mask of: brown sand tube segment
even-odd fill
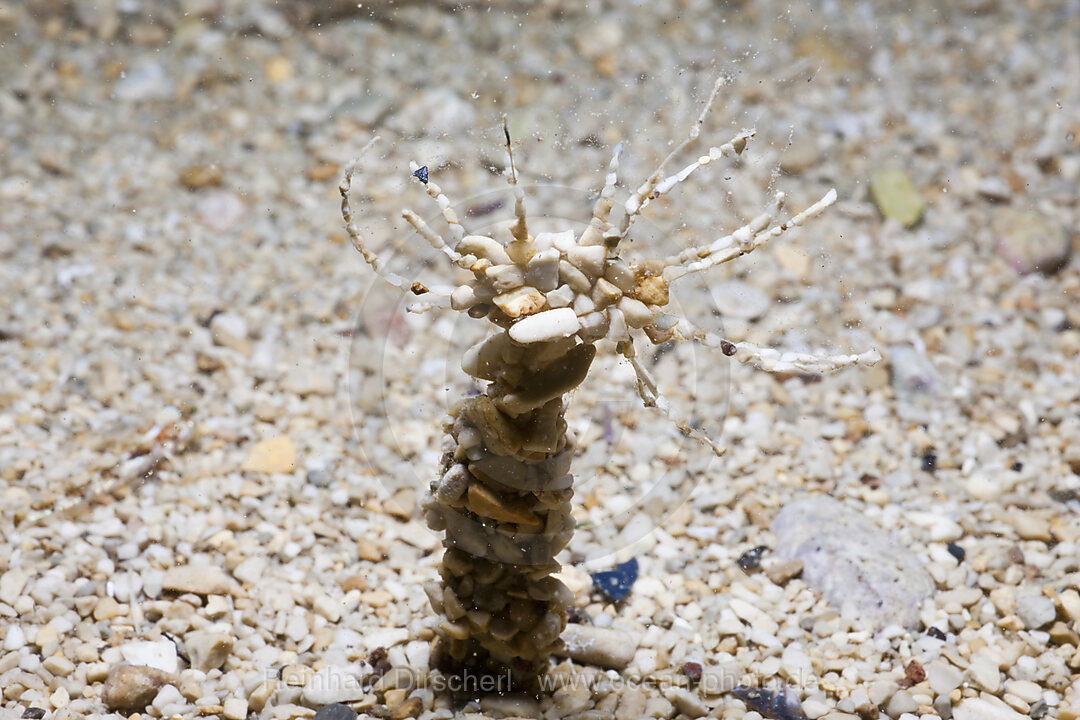
[[[466,373],[489,383],[484,394],[461,401],[450,410],[445,426],[450,439],[439,481],[433,483],[423,509],[431,529],[446,532],[440,582],[430,582],[425,588],[432,606],[441,617],[438,627],[445,669],[510,675],[515,684],[532,685],[560,645],[572,594],[554,575],[561,567],[554,557],[569,543],[575,526],[569,507],[573,493],[570,468],[573,449],[567,439],[563,395],[584,380],[595,354],[595,347],[573,337],[521,346],[502,331],[470,350],[463,363]]]

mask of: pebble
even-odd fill
[[[0,575],[0,601],[8,605],[14,605],[17,599],[21,594],[29,577],[26,573],[19,570],[10,570]]]
[[[637,641],[627,633],[619,630],[579,624],[569,624],[561,635],[565,644],[564,655],[576,661],[605,668],[620,670],[628,666],[633,659],[638,646]]]
[[[215,314],[209,325],[213,342],[217,345],[233,349],[244,354],[248,353],[251,347],[248,334],[247,324],[243,317],[234,313],[225,312]]]
[[[242,469],[249,472],[270,473],[290,473],[296,468],[296,454],[294,446],[289,436],[279,436],[259,442],[250,449],[247,457],[243,464]]]
[[[773,521],[772,529],[778,535],[774,554],[781,559],[801,559],[804,564],[802,579],[811,587],[821,592],[838,610],[848,603],[853,604],[860,618],[868,620],[879,629],[892,624],[913,628],[918,625],[920,604],[934,590],[934,582],[913,551],[899,545],[886,533],[864,516],[827,497],[812,497],[791,502],[782,508]]]
[[[113,87],[113,94],[118,99],[127,101],[138,102],[152,100],[162,100],[170,98],[173,93],[173,82],[162,65],[158,63],[145,63],[125,72]]]
[[[515,342],[526,344],[548,341],[570,336],[580,329],[580,322],[573,308],[556,308],[525,317],[514,324],[509,330],[509,335]]]
[[[640,689],[636,687],[630,686],[623,691],[619,699],[619,702],[615,712],[615,720],[639,720],[643,717],[646,705],[646,697],[644,692]]]
[[[995,697],[984,694],[977,698],[966,698],[953,708],[953,720],[1026,720],[1027,716],[1021,714],[1006,705]]]
[[[996,237],[995,252],[1019,274],[1029,274],[1038,272],[1044,275],[1053,275],[1067,264],[1072,252],[1072,243],[1069,231],[1057,219],[1032,210],[1008,207],[1001,209],[992,216],[991,225]]]
[[[191,632],[184,636],[185,647],[192,668],[203,672],[222,667],[231,653],[235,640],[230,629],[206,629]]]
[[[793,560],[781,561],[771,558],[763,563],[762,567],[766,575],[774,584],[781,585],[785,584],[789,580],[798,576],[802,573],[804,564],[802,560],[797,558]]]
[[[990,176],[981,178],[976,185],[976,192],[983,197],[989,200],[997,202],[1007,202],[1012,196],[1012,190],[1006,180],[999,176]]]
[[[1053,601],[1044,595],[1038,594],[1026,594],[1018,597],[1016,601],[1016,613],[1024,624],[1027,629],[1034,630],[1046,626],[1056,619],[1056,609]]]
[[[898,718],[905,713],[912,713],[917,712],[919,705],[907,690],[900,690],[891,697],[886,708],[886,713],[892,718]]]
[[[232,696],[224,699],[222,712],[225,720],[245,720],[248,713],[248,701],[241,697]]]
[[[220,167],[215,165],[193,165],[185,168],[180,171],[178,178],[181,183],[189,189],[196,189],[213,186],[221,186],[223,179],[223,173]]]
[[[329,665],[311,676],[303,687],[302,696],[304,703],[313,707],[317,707],[337,703],[345,703],[359,700],[366,694],[360,679],[353,667]]]
[[[1012,694],[1030,705],[1039,701],[1043,696],[1043,690],[1037,683],[1026,680],[1009,680],[1005,685],[1006,692]]]
[[[703,669],[701,677],[697,684],[698,692],[707,697],[716,697],[728,693],[738,685],[745,671],[742,665],[734,660],[714,665],[708,665]]]
[[[941,384],[938,372],[925,353],[918,350],[909,345],[895,345],[889,348],[888,358],[892,379],[892,385],[899,399],[909,402],[917,402],[923,398],[936,396]]]
[[[665,694],[668,700],[671,701],[677,711],[690,718],[694,719],[702,717],[708,713],[708,709],[697,695],[684,688],[678,687],[673,687]]]
[[[749,320],[757,318],[765,314],[771,307],[773,303],[772,297],[759,287],[739,280],[727,280],[710,285],[710,294],[718,311],[724,317]]]
[[[108,709],[120,711],[142,711],[152,702],[160,689],[172,680],[171,675],[153,667],[118,664],[110,670],[104,684],[102,699]]]
[[[165,638],[155,641],[131,641],[119,646],[120,653],[125,662],[133,666],[143,666],[157,669],[170,674],[175,673],[178,668],[178,656],[175,645],[171,640]]]
[[[356,712],[346,705],[341,703],[332,703],[323,706],[317,710],[314,716],[314,720],[356,720],[357,716]]]
[[[229,594],[234,590],[235,584],[221,568],[214,566],[188,566],[172,567],[165,571],[161,584],[162,590],[180,593],[191,593],[199,595],[224,595]]]
[[[978,653],[972,658],[968,669],[973,681],[986,691],[992,693],[997,693],[1001,686],[1001,674],[997,662],[984,653]]]
[[[960,686],[963,678],[963,672],[952,665],[940,660],[935,660],[924,666],[928,683],[936,695],[941,696],[947,695]]]
[[[871,175],[870,184],[871,197],[884,218],[897,221],[902,227],[909,228],[918,223],[922,216],[925,204],[905,171],[898,168],[884,168],[876,171]]]
[[[334,377],[331,373],[303,366],[292,368],[282,381],[282,388],[301,397],[316,396],[332,396],[336,389]]]
[[[232,229],[244,216],[246,212],[246,207],[242,199],[234,193],[224,190],[210,192],[199,197],[196,203],[196,211],[202,224],[209,229],[218,233],[224,233]]]
[[[26,638],[25,633],[20,624],[12,623],[8,627],[4,635],[3,650],[13,651],[21,649],[26,643]]]

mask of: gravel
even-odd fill
[[[129,3],[10,3],[0,10],[0,288],[0,717],[39,711],[56,720],[139,712],[143,717],[327,717],[331,675],[357,680],[343,700],[362,717],[602,717],[751,716],[733,687],[788,687],[794,708],[830,720],[886,713],[957,720],[1079,717],[1080,493],[1080,273],[1080,105],[1075,101],[1080,17],[1074,3],[967,2],[894,8],[872,4],[659,2],[618,6],[561,2],[298,3],[180,0],[149,9]],[[471,387],[456,370],[474,328],[436,313],[404,314],[405,299],[378,283],[345,239],[336,187],[345,166],[376,132],[384,137],[356,176],[357,222],[394,271],[432,284],[450,281],[443,257],[403,229],[404,206],[442,227],[408,167],[415,159],[455,202],[470,231],[487,232],[513,212],[502,181],[502,114],[506,112],[530,218],[554,233],[588,216],[615,143],[622,142],[620,199],[648,174],[696,117],[718,72],[732,76],[698,146],[672,163],[677,168],[745,127],[758,130],[741,161],[704,168],[648,208],[631,245],[657,255],[711,240],[757,216],[782,189],[789,209],[805,207],[835,186],[840,200],[807,231],[794,231],[728,266],[678,282],[671,300],[698,325],[737,341],[802,352],[881,350],[886,362],[833,375],[766,375],[692,345],[640,353],[677,410],[728,448],[719,461],[634,398],[633,375],[602,352],[566,417],[577,444],[573,542],[559,557],[582,633],[616,639],[556,660],[550,693],[501,705],[490,695],[463,705],[442,689],[424,583],[436,579],[440,545],[416,509],[441,455],[440,416]],[[807,497],[833,498],[807,535],[828,547],[833,564],[815,565],[816,552],[789,556],[781,516]],[[589,575],[637,557],[640,577],[617,605],[592,592]],[[414,682],[364,686],[375,659]],[[760,567],[740,568],[738,558],[763,545]],[[681,671],[691,661],[704,668],[696,684]],[[927,671],[917,683],[904,674],[914,660]]]

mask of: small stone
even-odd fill
[[[60,709],[66,707],[70,701],[70,695],[66,687],[61,686],[49,696],[49,703],[56,709]]]
[[[0,575],[0,601],[8,605],[14,605],[16,600],[21,594],[29,578],[28,574],[19,570],[11,570]]]
[[[46,714],[46,710],[43,708],[31,706],[25,709],[21,716],[21,720],[42,720]]]
[[[872,199],[884,218],[897,221],[905,228],[913,227],[921,219],[924,207],[924,202],[914,187],[907,173],[900,168],[884,168],[873,173],[870,180],[870,192]]]
[[[886,708],[886,713],[892,718],[896,718],[905,713],[913,713],[917,711],[919,706],[912,696],[905,690],[900,690],[893,695],[890,699]]]
[[[775,585],[782,585],[791,579],[796,577],[802,573],[804,564],[801,559],[796,558],[791,560],[782,561],[782,560],[771,559],[763,564],[763,568],[766,575]]]
[[[245,720],[248,713],[248,701],[244,698],[232,696],[225,699],[223,705],[223,715],[226,720]]]
[[[542,308],[546,303],[546,297],[535,288],[530,286],[522,286],[494,297],[492,302],[511,318],[515,318],[525,315],[533,314]]]
[[[953,720],[1026,720],[1027,716],[1021,714],[1006,705],[1001,701],[991,696],[984,695],[980,697],[964,699],[961,703],[953,708]]]
[[[798,174],[814,166],[819,162],[821,155],[817,138],[807,133],[799,133],[792,138],[790,144],[781,151],[780,162],[780,168],[783,172],[791,174]]]
[[[125,662],[133,666],[154,668],[170,674],[175,673],[178,666],[178,657],[175,644],[166,638],[155,641],[130,641],[118,647]]]
[[[211,619],[216,619],[228,613],[232,608],[227,598],[220,595],[212,595],[207,598],[204,610],[205,615]]]
[[[250,343],[248,337],[248,328],[245,319],[237,314],[226,312],[222,312],[214,315],[209,324],[212,339],[215,345],[227,347],[247,355],[250,350]]]
[[[120,604],[111,597],[107,596],[100,599],[94,609],[93,616],[95,620],[108,620],[114,618],[123,614]]]
[[[1043,689],[1035,682],[1024,680],[1011,680],[1006,683],[1005,688],[1007,692],[1012,694],[1029,704],[1032,704],[1042,699]]]
[[[322,162],[315,165],[308,167],[305,173],[307,179],[313,182],[324,182],[336,179],[340,177],[341,169],[337,163],[329,162]]]
[[[626,562],[620,564],[613,570],[591,574],[593,588],[607,597],[614,602],[618,602],[624,599],[629,593],[638,576],[638,562],[636,558],[632,558]]]
[[[291,439],[287,436],[278,436],[258,443],[250,449],[248,456],[242,467],[244,471],[266,473],[288,473],[294,471],[296,464],[296,453]]]
[[[1026,540],[1035,540],[1045,542],[1053,541],[1053,536],[1050,530],[1050,524],[1047,518],[1041,518],[1032,513],[1017,512],[1012,516],[1011,523],[1020,538]]]
[[[789,272],[799,278],[804,278],[809,270],[810,264],[810,256],[802,249],[789,244],[780,244],[773,247],[773,254],[779,264]]]
[[[1024,624],[1027,629],[1032,630],[1040,628],[1053,622],[1056,617],[1056,611],[1053,601],[1049,598],[1040,594],[1019,595],[1016,602],[1016,613]]]
[[[191,593],[201,595],[221,595],[230,594],[234,588],[234,584],[225,572],[221,568],[214,566],[187,566],[170,567],[164,574],[162,581],[162,590],[180,593]]]
[[[937,660],[924,665],[927,680],[934,693],[939,696],[946,696],[961,685],[963,677],[962,671],[948,663]]]
[[[697,695],[681,687],[673,687],[666,695],[668,700],[672,702],[677,711],[693,719],[702,717],[708,713],[708,709]]]
[[[917,402],[923,398],[935,396],[941,386],[940,377],[936,368],[924,352],[909,345],[898,345],[889,348],[888,359],[893,387],[899,399],[908,402]]]
[[[338,622],[341,617],[342,606],[340,602],[334,600],[326,595],[318,595],[313,602],[312,608],[315,612],[323,617],[332,623]]]
[[[789,502],[775,517],[772,528],[777,535],[775,555],[782,560],[801,559],[804,563],[802,578],[809,586],[821,592],[838,609],[850,602],[861,616],[880,628],[893,624],[914,628],[918,623],[921,603],[936,588],[933,580],[914,552],[898,544],[872,521],[829,497],[813,497]],[[732,600],[732,609],[738,612]]]
[[[310,706],[322,706],[334,703],[344,703],[358,700],[365,695],[365,691],[358,676],[352,667],[328,665],[311,676],[304,686],[302,693],[303,702]]]
[[[548,341],[570,336],[580,329],[580,322],[573,308],[558,308],[528,316],[520,320],[510,327],[509,335],[515,342],[526,344]]]
[[[1001,687],[1001,674],[997,662],[984,653],[978,653],[972,659],[968,669],[973,681],[989,693],[996,693]]]
[[[195,165],[184,168],[179,174],[179,181],[186,187],[193,190],[205,187],[216,186],[221,186],[223,179],[223,173],[220,167],[213,165]]]
[[[991,176],[981,178],[976,185],[976,192],[980,195],[989,200],[996,202],[1007,202],[1012,196],[1012,190],[1007,181],[1003,178],[999,176]]]
[[[358,714],[346,705],[339,703],[331,703],[320,708],[314,715],[314,720],[356,720]]]
[[[898,691],[898,685],[895,681],[887,679],[881,679],[873,682],[867,690],[869,699],[872,704],[879,707],[883,706]]]
[[[636,687],[630,686],[623,690],[622,694],[620,695],[618,705],[615,712],[615,720],[639,720],[643,717],[646,704],[646,697],[643,691]]]
[[[770,295],[757,286],[738,280],[728,280],[711,285],[710,292],[717,310],[725,317],[749,320],[757,318],[765,314],[771,308],[773,301]]]
[[[15,651],[21,649],[26,643],[25,633],[20,624],[11,623],[4,634],[3,649],[9,651]]]
[[[184,637],[185,644],[191,667],[196,670],[207,671],[221,667],[227,660],[232,650],[235,640],[230,631],[205,629],[191,632]]]
[[[407,698],[396,705],[391,711],[391,720],[404,720],[407,718],[412,718],[417,717],[422,709],[422,703],[420,698],[415,696]]]
[[[622,631],[590,625],[572,624],[567,626],[561,636],[565,645],[562,654],[576,661],[605,668],[620,670],[628,666],[632,660],[637,649],[637,641],[627,633]]]
[[[55,642],[59,642],[59,633],[54,625],[50,623],[42,626],[37,632],[34,639],[34,644],[43,649],[45,646]]]
[[[293,74],[293,69],[292,64],[288,57],[282,56],[276,56],[267,61],[265,68],[266,78],[272,83],[278,84],[286,81],[292,78]]]
[[[154,699],[161,687],[172,681],[170,675],[158,669],[146,666],[135,666],[128,664],[118,664],[111,669],[105,681],[102,697],[105,704],[110,710],[125,711],[143,711]]]
[[[543,527],[540,518],[523,503],[514,498],[501,496],[495,493],[482,483],[474,483],[469,486],[467,495],[469,509],[481,517],[522,526],[533,531],[538,531]]]
[[[583,683],[572,682],[555,690],[552,696],[553,708],[556,712],[555,717],[566,717],[584,709],[588,704],[591,697],[590,689]]]
[[[254,585],[262,578],[270,561],[265,557],[256,555],[246,559],[233,569],[233,575],[242,582]]]
[[[154,62],[143,64],[125,72],[120,76],[113,87],[113,94],[120,100],[136,102],[150,100],[162,100],[171,98],[174,90],[174,84],[164,67],[159,63]]]
[[[304,366],[292,368],[282,381],[282,388],[301,397],[306,397],[314,395],[327,397],[333,395],[336,389],[335,381],[333,375],[324,371]]]
[[[732,691],[738,684],[744,672],[743,666],[737,661],[732,660],[718,665],[709,665],[704,668],[697,686],[700,693],[707,697],[716,697]]]
[[[42,666],[47,670],[54,675],[65,677],[71,674],[75,669],[75,664],[63,654],[56,653],[42,661]]]
[[[231,229],[244,215],[246,211],[246,207],[242,199],[233,192],[221,190],[210,192],[200,197],[196,203],[196,211],[202,224],[211,230],[220,233],[224,233]]]
[[[1068,230],[1059,221],[1044,214],[1025,209],[1003,208],[994,215],[991,225],[997,238],[995,246],[996,253],[1018,273],[1027,274],[1038,272],[1048,276],[1056,273],[1068,263],[1072,250],[1072,244]]]
[[[820,693],[807,698],[802,702],[801,707],[803,712],[809,720],[814,720],[826,715],[832,706]]]

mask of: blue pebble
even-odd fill
[[[423,166],[418,169],[411,174],[418,179],[424,184],[428,184],[429,179],[427,166]]]
[[[594,589],[607,596],[611,601],[616,602],[623,600],[629,593],[638,576],[638,563],[635,557],[626,562],[618,565],[615,569],[591,574]]]

